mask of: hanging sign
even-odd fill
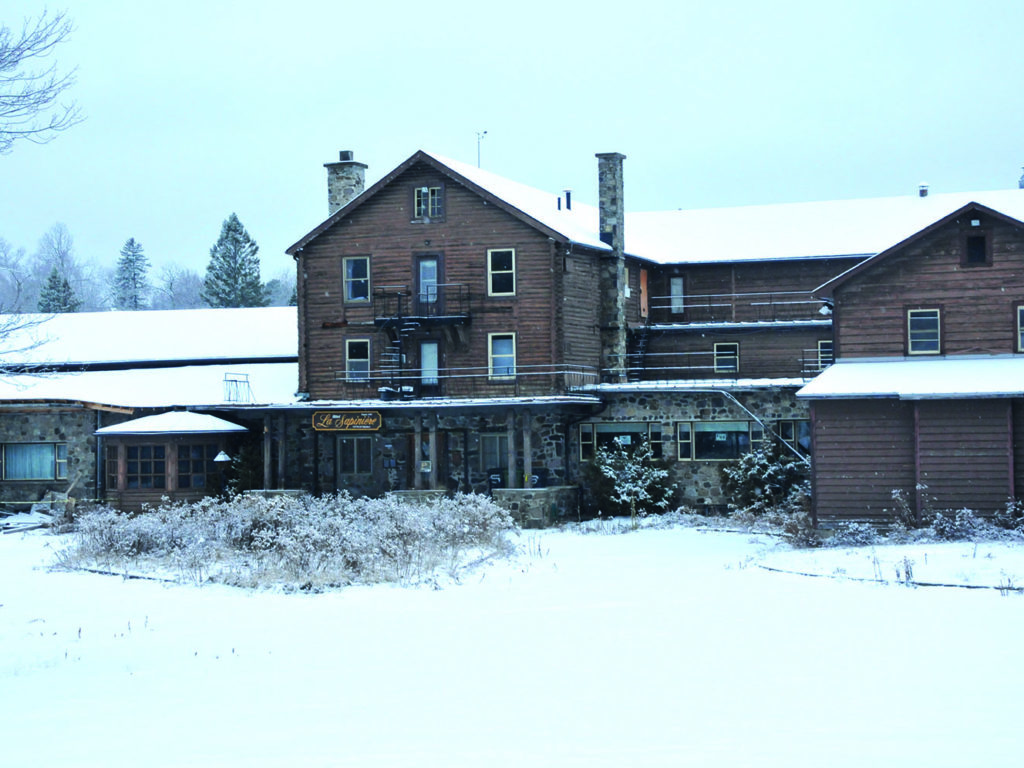
[[[315,411],[312,417],[312,427],[318,431],[379,431],[382,425],[382,418],[380,412],[370,411]]]

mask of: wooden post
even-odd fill
[[[271,419],[269,415],[264,415],[263,443],[263,489],[268,490],[272,488],[272,446]]]
[[[506,420],[507,446],[508,480],[507,488],[520,488],[518,475],[515,427],[515,411],[510,409],[507,414]]]
[[[277,473],[277,489],[283,489],[286,487],[285,478],[286,473],[287,443],[286,438],[287,432],[285,416],[280,416],[278,420],[278,442],[279,448],[278,452]]]
[[[413,440],[414,440],[413,454],[411,458],[411,469],[413,473],[413,486],[415,490],[421,490],[423,486],[421,469],[422,453],[422,428],[421,415],[417,413],[413,418],[414,430]]]
[[[438,460],[437,419],[436,413],[429,417],[429,427],[428,440],[429,444],[428,453],[431,469],[428,486],[431,490],[435,490],[439,488],[438,477]]]
[[[524,410],[522,416],[523,451],[524,455],[523,488],[527,488],[531,487],[532,467],[532,413],[528,410]]]

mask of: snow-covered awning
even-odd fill
[[[840,359],[797,392],[798,397],[810,399],[896,398],[906,400],[1024,397],[1024,356],[1010,355],[983,356],[963,355],[931,358]]]
[[[98,429],[95,434],[100,436],[123,435],[216,434],[247,432],[246,428],[214,416],[185,411],[174,411],[145,417]]]

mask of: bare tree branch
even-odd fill
[[[56,134],[79,123],[84,119],[76,102],[60,103],[61,96],[75,81],[75,70],[60,74],[55,63],[45,66],[45,59],[52,55],[56,47],[67,39],[73,30],[73,25],[64,12],[50,15],[44,10],[37,20],[26,19],[19,35],[15,35],[9,27],[0,25],[0,154],[9,152],[14,142],[23,139],[37,143],[45,143],[55,138]]]

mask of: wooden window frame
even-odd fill
[[[411,193],[411,205],[413,214],[412,221],[416,223],[422,223],[441,222],[445,220],[445,184],[438,185],[424,185],[413,187]]]
[[[713,357],[714,373],[731,373],[738,374],[740,370],[740,346],[738,342],[716,342],[714,345]],[[733,362],[727,365],[727,361]],[[726,351],[730,349],[733,351]]]
[[[218,492],[219,471],[214,460],[221,449],[219,443],[203,442],[184,442],[176,445],[177,460],[176,473],[176,489],[182,489]],[[192,457],[192,452],[198,449],[203,454],[199,457]],[[202,483],[197,486],[195,481],[197,477],[202,477]],[[183,484],[183,478],[188,478],[187,483]]]
[[[345,381],[351,383],[368,384],[370,381],[370,364],[372,349],[371,340],[367,339],[359,338],[357,339],[345,339]],[[352,352],[354,345],[365,345],[366,353],[365,358],[361,357],[354,357]],[[362,361],[365,360],[366,370],[354,369],[352,366],[353,361]]]
[[[347,304],[364,304],[371,301],[371,281],[370,256],[349,256],[342,259],[343,302]],[[359,261],[365,262],[366,278],[353,278],[349,276],[349,265]],[[352,287],[358,283],[365,283],[365,297],[353,297]]]
[[[579,456],[581,461],[592,461],[603,442],[597,437],[601,434],[620,433],[632,435],[641,435],[651,446],[653,458],[658,459],[662,458],[664,454],[664,444],[670,440],[663,425],[660,421],[628,421],[606,422],[588,422],[580,424]]]
[[[1018,304],[1016,307],[1016,336],[1017,340],[1016,347],[1016,352],[1020,353],[1024,351],[1024,304]]]
[[[0,478],[5,482],[34,482],[67,479],[67,468],[68,464],[67,443],[60,441],[11,441],[0,444]],[[14,478],[8,477],[8,463],[7,452],[9,446],[37,446],[49,449],[50,454],[48,460],[50,472],[47,476],[37,477],[20,477]]]
[[[488,378],[492,381],[515,381],[517,372],[517,334],[514,332],[498,332],[494,333],[488,333]],[[502,358],[509,357],[506,355],[495,356],[494,351],[494,344],[496,340],[510,338],[512,342],[512,357],[511,373],[495,373],[495,362],[496,357]],[[502,365],[501,370],[507,370],[508,366]]]
[[[487,288],[488,296],[499,297],[506,297],[515,296],[517,291],[516,260],[516,248],[495,248],[487,250]],[[506,253],[511,253],[511,268],[507,270],[498,270],[494,269],[494,263],[493,259],[496,254],[503,254]],[[494,278],[497,276],[509,276],[510,274],[512,282],[512,287],[511,291],[498,291],[494,290]]]
[[[337,474],[341,477],[367,476],[373,474],[373,437],[369,435],[338,435],[337,446]],[[342,447],[347,444],[352,445],[351,456],[352,463],[351,467],[346,467],[346,455]],[[364,461],[367,466],[362,466]]]
[[[167,472],[171,454],[166,443],[125,443],[125,458],[124,490],[136,490],[149,491],[172,490],[169,486],[170,476]],[[147,478],[151,479],[152,485],[145,485],[143,481]],[[137,465],[134,472],[129,469],[133,463]],[[155,465],[159,463],[162,468],[157,472]],[[150,455],[143,455],[147,448],[151,451]],[[134,477],[136,484],[131,484]],[[142,470],[148,466],[148,471]],[[133,458],[133,451],[137,452]],[[161,455],[157,455],[158,450]]]
[[[670,314],[679,315],[685,313],[685,277],[681,275],[669,276],[669,306]],[[675,281],[678,281],[680,292],[677,294],[674,287]]]
[[[940,307],[918,307],[906,309],[905,318],[906,349],[908,356],[932,356],[941,354],[943,338],[942,327],[942,311]],[[915,343],[914,332],[911,327],[913,321],[916,317],[922,317],[934,313],[935,323],[935,349],[915,349]],[[924,343],[928,339],[918,339],[917,344]]]
[[[960,250],[960,265],[964,268],[972,268],[992,266],[992,241],[991,232],[981,224],[981,219],[975,218],[970,220],[970,228],[961,231]],[[982,239],[982,260],[971,259],[972,250],[971,243],[972,239]]]
[[[763,426],[756,421],[728,421],[695,420],[676,423],[677,461],[699,461],[704,462],[735,461],[739,456],[762,447],[765,441],[765,432]],[[710,457],[697,455],[700,442],[697,438],[698,433],[710,433],[716,431],[732,434],[746,434],[746,448],[739,450],[737,456]],[[739,424],[745,425],[745,429],[728,428]],[[700,429],[697,425],[711,425],[711,427]]]

